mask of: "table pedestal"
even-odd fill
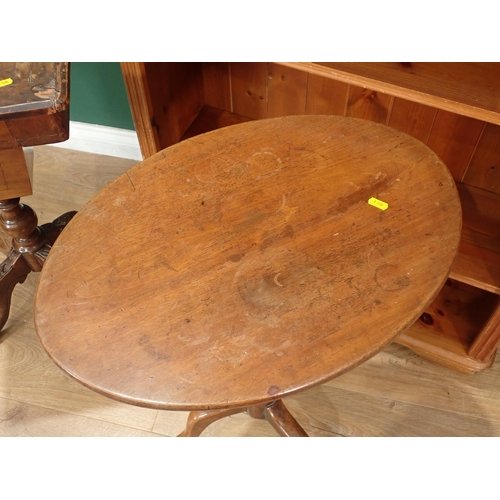
[[[69,129],[68,63],[40,62],[1,62],[0,67],[0,227],[12,243],[6,259],[0,265],[0,331],[8,319],[12,291],[17,283],[22,283],[31,271],[40,271],[51,247],[59,234],[74,213],[65,214],[52,223],[39,226],[36,214],[29,206],[19,203],[21,198],[32,194],[31,178],[32,156],[28,154],[31,160],[27,162],[25,152],[34,146],[57,143],[68,139]]]
[[[0,265],[0,330],[2,329],[8,318],[13,290],[16,284],[24,282],[30,271],[40,272],[51,248],[61,231],[77,212],[69,212],[61,216],[52,222],[39,226],[37,224],[38,220],[34,211],[28,206],[19,202],[19,198],[0,201],[0,227],[6,235],[12,238],[12,247],[8,253],[6,258]]]
[[[305,431],[291,414],[281,400],[277,400],[267,405],[254,405],[243,408],[233,408],[218,410],[196,411],[189,414],[185,430],[177,437],[197,437],[211,424],[220,419],[228,416],[240,413],[245,413],[254,418],[267,420],[280,435],[286,437],[309,437]]]

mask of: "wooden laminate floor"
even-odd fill
[[[342,376],[323,385],[287,399],[287,406],[311,436],[335,437],[342,436],[500,436],[500,360],[491,369],[476,375],[461,374],[424,360],[405,348],[394,344],[361,366]],[[73,380],[56,367],[40,346],[34,329],[32,317],[33,302],[38,275],[32,273],[24,284],[17,286],[14,293],[10,318],[0,336],[0,436],[174,436],[183,429],[187,413],[159,411],[135,407],[114,401],[93,392]],[[38,214],[40,223],[48,222],[66,211],[79,209],[101,188],[133,165],[133,161],[44,146],[35,148],[34,195],[22,201],[33,207]],[[255,420],[242,414],[220,420],[206,429],[202,436],[277,436],[268,422]],[[92,245],[92,235],[88,234],[88,243]]]

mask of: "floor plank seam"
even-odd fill
[[[337,390],[340,390],[346,393],[353,393],[383,401],[390,405],[394,402],[410,406],[416,408],[425,408],[432,411],[444,412],[451,415],[456,415],[465,419],[468,418],[477,418],[500,423],[500,414],[498,419],[491,418],[490,416],[484,415],[479,415],[472,411],[467,411],[463,412],[454,410],[445,409],[445,408],[423,402],[416,403],[410,400],[406,400],[393,398],[355,389],[348,389],[337,387],[330,385],[330,386]]]
[[[164,435],[146,427],[140,427],[128,425],[114,421],[84,414],[61,409],[56,406],[50,406],[17,399],[11,397],[1,396],[1,398],[10,401],[19,405],[25,405],[33,407],[56,412],[61,414],[75,416],[73,417],[83,418],[104,424],[115,426],[142,432],[148,432],[160,436],[164,436]],[[9,417],[8,419],[0,420],[1,423],[6,420],[12,419],[14,417]],[[15,417],[21,410],[14,415]]]
[[[326,432],[332,436],[337,437],[348,437],[347,435],[340,433],[335,432],[330,429],[329,429],[315,425],[308,424],[310,425],[306,426],[311,429],[313,429],[317,430],[321,432]]]

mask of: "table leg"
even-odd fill
[[[254,418],[263,419],[267,420],[280,435],[286,437],[308,437],[308,435],[292,415],[281,400],[277,400],[272,403],[267,405],[257,405],[251,406],[246,409],[246,413]]]
[[[24,282],[31,269],[20,253],[15,251],[14,249],[11,249],[6,258],[0,265],[0,330],[2,329],[8,319],[10,308],[12,292],[16,284]]]
[[[19,198],[0,201],[0,226],[7,236],[12,237],[12,247],[6,258],[0,265],[0,331],[8,319],[13,289],[17,283],[23,283],[30,271],[40,271],[53,244],[62,230],[76,212],[70,212],[58,218],[54,222],[38,226],[38,220],[34,211],[28,206],[19,202]]]
[[[199,411],[190,412],[185,429],[178,437],[198,437],[203,431],[207,427],[214,422],[222,418],[235,414],[245,412],[245,408],[235,408],[231,409]]]
[[[185,430],[177,437],[194,437],[198,436],[212,423],[222,418],[235,414],[244,412],[253,418],[267,420],[280,435],[286,437],[309,437],[305,431],[291,414],[281,400],[277,400],[272,403],[267,405],[254,405],[243,408],[238,408],[218,410],[196,411],[189,414]]]

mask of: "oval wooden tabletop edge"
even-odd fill
[[[121,393],[115,390],[111,392],[97,385],[91,380],[85,380],[77,373],[72,373],[71,368],[52,355],[52,346],[46,343],[45,333],[47,326],[39,324],[39,307],[40,299],[38,291],[35,302],[35,318],[37,330],[43,345],[57,364],[81,382],[97,391],[119,400],[138,405],[158,408],[187,410],[188,409],[217,408],[235,404],[234,401],[221,402],[207,401],[189,403],[185,402],[165,401],[135,398],[127,392]],[[116,188],[122,189],[128,182],[130,191],[134,191],[141,186],[135,186],[134,181],[141,171],[147,171],[157,165],[168,160],[169,153],[175,148],[179,149],[188,148],[187,144],[180,143],[151,157],[124,174],[109,185],[86,205],[82,211],[67,227],[68,234],[72,231],[72,227],[79,225],[89,207],[104,201],[110,191]],[[344,366],[338,365],[336,371],[308,380],[305,386],[309,387],[319,384],[352,368],[365,361],[389,343],[413,323],[420,315],[417,310],[411,317],[406,317],[397,327],[398,331],[391,337],[374,344],[354,360],[346,361]],[[446,265],[440,269],[440,276],[420,299],[420,305],[424,307],[433,300],[446,280],[454,259],[458,251],[459,238],[456,236],[454,247]],[[282,388],[270,385],[267,396],[260,394],[258,398],[243,398],[235,402],[241,406],[261,402],[271,401],[277,397],[282,397],[304,389],[301,385],[286,388]],[[58,267],[57,261],[58,248],[63,249],[65,240],[63,231],[60,244],[56,243],[54,255],[49,257],[40,279],[39,290],[44,288],[48,274]],[[455,227],[450,223],[449,232],[460,235],[461,227],[460,205],[458,201],[454,218]],[[207,138],[220,136],[220,131],[215,131],[187,140],[194,144],[202,142]],[[447,169],[443,169],[442,174],[458,200],[458,196],[454,182]],[[234,134],[248,128],[249,124],[240,124],[232,127]],[[405,141],[416,142],[412,137],[397,133]],[[274,275],[275,284],[280,285],[280,280],[287,277]],[[430,149],[424,146],[430,153],[429,157],[434,157],[442,166],[442,163]],[[279,120],[287,122],[287,117],[279,119],[270,119],[262,121],[271,122]],[[381,130],[387,127],[373,123]],[[316,122],[318,116],[313,116],[311,121]]]

